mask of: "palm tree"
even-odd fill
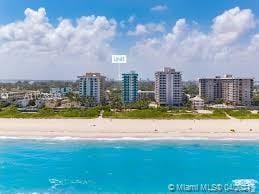
[[[82,105],[86,107],[94,107],[98,104],[97,103],[95,98],[90,96],[86,96],[88,97],[82,97],[80,102],[81,102]]]

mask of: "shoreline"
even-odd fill
[[[0,136],[0,141],[3,140],[19,140],[40,141],[48,141],[67,142],[65,141],[75,142],[79,141],[80,142],[102,142],[100,141],[107,142],[168,142],[173,142],[184,141],[189,142],[187,141],[212,142],[258,142],[259,144],[259,138],[250,138],[246,139],[240,138],[220,138],[222,139],[216,138],[208,138],[204,137],[204,138],[189,137],[161,138],[163,137],[152,138],[146,137],[148,138],[134,137],[125,137],[117,138],[113,137],[109,138],[103,138],[95,137],[91,138],[71,137],[61,137],[63,136],[57,137],[25,137],[21,136],[17,137],[13,136]]]
[[[178,120],[132,119],[117,119],[97,118],[95,119],[0,119],[0,139],[42,139],[87,140],[105,140],[103,139],[124,140],[136,139],[143,140],[147,139],[154,140],[196,140],[245,140],[259,141],[259,120],[240,120],[236,119],[218,120]]]

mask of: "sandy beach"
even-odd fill
[[[108,119],[99,118],[95,119],[0,119],[0,137],[16,137],[33,139],[34,138],[53,138],[60,137],[83,138],[124,138],[128,137],[135,138],[167,138],[171,139],[178,138],[197,138],[220,139],[255,139],[259,140],[259,120],[240,120],[236,119],[220,120],[143,120],[121,119]],[[234,129],[234,132],[229,130]]]

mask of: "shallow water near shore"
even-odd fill
[[[247,193],[245,189],[243,192],[236,192],[246,188],[255,193],[259,193],[259,141],[199,141],[195,140],[191,141],[176,140],[138,141],[77,141],[69,140],[65,141],[53,140],[34,140],[0,139],[0,193],[190,193],[189,186],[193,188],[192,193],[207,193],[219,191],[215,193]],[[214,183],[224,188],[217,187],[213,187]],[[200,187],[206,185],[208,187]]]

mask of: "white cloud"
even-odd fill
[[[179,39],[181,37],[185,36],[187,31],[187,27],[186,20],[184,18],[180,18],[182,19],[177,20],[176,24],[173,26],[172,31],[172,32],[167,34],[165,37],[166,40],[170,41],[170,39],[174,39],[178,38]]]
[[[177,35],[177,34],[181,34],[186,28],[186,20],[183,18],[178,20],[173,28],[173,33]]]
[[[240,10],[239,6],[234,8],[226,11],[222,14],[213,19],[212,32],[219,44],[231,43],[231,42],[236,40],[246,32],[255,27],[255,21],[254,16],[251,10],[248,9]]]
[[[24,11],[26,19],[5,25],[0,26],[0,60],[2,65],[0,74],[2,78],[18,78],[51,79],[71,79],[78,75],[87,71],[99,71],[111,73],[112,69],[110,62],[110,56],[113,50],[110,44],[116,33],[116,21],[112,19],[108,20],[105,16],[84,16],[76,20],[75,24],[71,21],[67,19],[61,19],[56,27],[49,23],[45,9],[41,8],[36,11],[28,8]]]
[[[165,27],[163,23],[150,23],[146,24],[147,27],[150,32],[162,32],[160,33],[165,32]]]
[[[129,49],[128,64],[121,69],[127,71],[132,69],[136,70],[142,74],[144,78],[152,78],[155,71],[160,69],[164,66],[171,66],[182,71],[185,79],[197,79],[198,77],[229,73],[240,75],[257,76],[254,74],[258,71],[259,51],[259,34],[256,30],[256,19],[251,10],[247,9],[241,9],[237,7],[226,11],[212,20],[210,31],[205,32],[200,29],[198,24],[189,23],[183,18],[179,19],[172,27],[170,31],[166,32],[164,23],[157,23],[137,24],[134,30],[128,32],[128,35],[138,36],[143,35],[141,41],[138,41]],[[76,76],[88,71],[99,71],[104,73],[109,77],[116,77],[117,68],[111,64],[110,57],[114,50],[119,50],[112,47],[112,42],[117,36],[117,23],[114,19],[109,19],[103,16],[83,16],[74,21],[60,17],[56,26],[50,23],[44,7],[37,10],[25,9],[25,20],[18,21],[0,26],[0,54],[1,68],[0,75],[2,79],[18,78],[33,79],[75,79]],[[125,22],[120,22],[120,26],[130,24],[125,19]],[[124,39],[128,38],[126,34]]]
[[[165,5],[157,5],[153,7],[150,9],[151,11],[160,12],[165,11],[169,8]]]
[[[146,26],[142,24],[137,24],[137,25],[134,31],[129,31],[128,34],[129,35],[135,36],[142,35],[149,33]]]
[[[152,33],[156,32],[160,32],[160,33],[165,31],[165,28],[163,23],[150,23],[146,24],[137,24],[134,30],[135,31],[130,31],[129,30],[128,35],[135,36],[139,36]]]
[[[202,76],[212,76],[218,74],[233,73],[239,75],[243,75],[254,76],[258,68],[259,54],[259,35],[257,34],[249,38],[255,27],[255,19],[251,10],[241,10],[236,8],[226,11],[212,20],[211,32],[203,32],[195,25],[188,25],[185,19],[179,19],[173,27],[171,31],[161,37],[147,38],[136,43],[135,46],[130,49],[129,61],[137,67],[136,70],[140,72],[146,72],[145,77],[152,77],[154,71],[160,69],[164,66],[171,66],[183,71],[185,79],[196,79]],[[146,66],[140,65],[142,64],[146,64]],[[149,72],[145,71],[149,68]]]

